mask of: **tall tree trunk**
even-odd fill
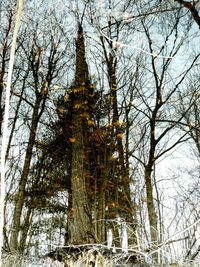
[[[26,246],[28,234],[32,219],[33,215],[33,208],[35,205],[35,198],[36,198],[35,194],[31,194],[26,213],[23,224],[23,227],[21,227],[21,232],[19,246],[19,250],[21,254],[24,254],[26,248],[27,250],[27,247]],[[42,176],[42,167],[41,167],[45,157],[45,155],[43,155],[41,159],[37,162],[36,166],[34,166],[35,173],[33,179],[34,183],[31,189],[33,193],[37,187],[40,180]]]
[[[118,165],[120,170],[116,185],[118,191],[121,186],[120,199],[120,203],[117,203],[116,204],[116,212],[119,212],[115,216],[119,215],[134,227],[130,227],[132,234],[128,236],[134,236],[135,228],[135,224],[133,224],[135,213],[133,203],[131,199],[130,182],[128,167],[127,162],[125,165],[125,160],[124,149],[122,141],[123,137],[123,134],[120,123],[120,118],[118,110],[117,89],[116,66],[117,63],[111,54],[108,59],[107,56],[107,63],[111,96],[112,104],[111,102],[113,113],[112,124],[115,129],[115,136],[113,136],[116,140],[116,146],[119,158],[119,163]],[[133,237],[129,239],[129,244],[134,245],[136,244],[136,239],[135,241]],[[118,196],[118,192],[116,190],[116,197]],[[118,236],[118,233],[115,229],[115,231]],[[115,199],[118,202],[118,198]],[[117,237],[116,238],[117,241]]]
[[[94,234],[91,211],[89,205],[89,198],[88,194],[90,185],[89,180],[90,175],[89,171],[88,144],[87,120],[89,112],[88,108],[89,82],[89,76],[87,63],[85,57],[85,49],[83,31],[82,26],[79,24],[78,34],[76,42],[76,63],[75,84],[75,88],[71,88],[69,95],[69,98],[71,102],[72,110],[71,109],[72,115],[71,123],[72,131],[72,152],[71,175],[71,194],[72,198],[71,207],[71,211],[68,215],[68,220],[69,244],[81,244],[94,242]]]
[[[150,229],[150,233],[151,241],[152,248],[157,248],[159,234],[158,233],[158,220],[156,211],[154,203],[153,191],[152,178],[153,169],[155,164],[155,154],[157,142],[155,137],[156,121],[157,113],[160,107],[160,102],[157,102],[155,108],[152,113],[152,117],[150,121],[150,147],[148,161],[146,165],[145,166],[144,175],[146,188],[147,206]],[[154,260],[156,264],[158,259],[158,254],[154,252],[153,257]]]
[[[157,214],[155,208],[153,194],[152,177],[152,170],[153,172],[152,166],[147,166],[149,165],[145,166],[145,181],[146,187],[147,205],[148,213],[150,228],[150,233],[151,237],[152,247],[156,247],[158,240],[158,235],[157,218]]]
[[[18,2],[17,0],[17,9],[16,18],[12,41],[10,55],[8,73],[6,90],[5,103],[5,108],[4,125],[4,129],[2,138],[1,157],[1,190],[0,196],[1,200],[1,207],[0,211],[1,215],[0,224],[0,264],[1,266],[1,256],[3,241],[3,237],[4,217],[4,213],[5,191],[5,168],[6,160],[7,140],[8,128],[9,116],[10,98],[11,86],[13,69],[14,63],[16,46],[18,33],[20,26],[20,22],[23,9],[23,0],[19,0]],[[2,83],[3,81],[3,75],[2,78]]]
[[[23,205],[25,197],[25,190],[29,174],[31,161],[33,149],[35,141],[38,124],[41,114],[40,109],[40,105],[42,101],[42,97],[40,94],[36,99],[33,112],[31,125],[30,129],[30,133],[29,137],[28,144],[26,151],[25,159],[22,173],[19,186],[18,192],[16,196],[15,206],[14,210],[12,226],[12,230],[10,240],[10,248],[13,252],[18,250],[18,238],[20,230],[20,224]]]
[[[92,230],[92,223],[91,212],[89,206],[89,200],[87,194],[87,180],[88,175],[87,166],[87,161],[85,149],[83,129],[83,123],[79,113],[78,115],[74,115],[72,123],[72,135],[75,141],[72,146],[72,154],[71,177],[72,203],[72,215],[70,219],[69,229],[70,235],[70,244],[79,244],[90,243],[94,236],[94,232]]]
[[[21,254],[24,254],[25,248],[27,248],[26,246],[27,236],[28,238],[28,233],[30,226],[33,212],[32,214],[32,210],[33,211],[31,207],[29,206],[26,213],[23,225],[23,227],[21,227],[21,235],[19,245],[19,252],[20,250]]]
[[[103,153],[102,157],[104,157],[104,158],[101,169],[100,176],[102,177],[97,177],[102,181],[100,185],[99,184],[98,195],[98,202],[96,207],[97,209],[97,219],[96,217],[97,223],[96,221],[97,229],[97,233],[96,233],[98,240],[99,243],[105,243],[106,241],[106,205],[108,204],[106,199],[108,190],[108,185],[110,169],[111,169],[110,164],[111,163],[107,160],[110,156],[109,153],[105,147],[104,155]]]

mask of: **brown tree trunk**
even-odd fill
[[[71,177],[71,182],[72,204],[72,210],[71,215],[69,219],[70,220],[69,225],[69,231],[70,235],[69,244],[81,244],[90,243],[94,238],[94,233],[92,223],[91,212],[89,206],[89,200],[87,194],[87,182],[86,180],[88,176],[87,165],[87,160],[86,156],[84,139],[83,126],[83,122],[79,114],[75,114],[72,120],[72,135],[74,139],[72,146],[72,154]]]
[[[153,190],[151,178],[152,172],[152,167],[146,166],[145,169],[145,180],[146,186],[147,204],[148,214],[150,226],[150,230],[152,246],[157,245],[158,237],[157,219],[157,215],[155,210],[153,194]]]
[[[97,227],[97,231],[96,233],[98,240],[99,243],[104,243],[106,240],[106,235],[105,231],[106,227],[105,224],[105,220],[106,198],[106,184],[104,181],[103,184],[101,188],[100,189],[98,197],[99,198],[98,203],[97,220],[97,224],[96,222]],[[105,180],[107,179],[104,176]]]
[[[148,212],[148,216],[150,228],[150,232],[151,244],[152,248],[156,249],[158,244],[158,235],[159,237],[158,230],[158,220],[156,211],[154,203],[153,191],[152,178],[152,174],[155,163],[155,153],[156,149],[157,141],[155,137],[156,121],[157,113],[161,105],[159,94],[158,95],[157,100],[155,108],[152,113],[152,117],[150,121],[150,147],[148,159],[148,163],[145,165],[144,176],[146,188],[147,208]],[[158,259],[158,254],[154,252],[153,256],[154,262],[157,263]]]
[[[96,222],[97,228],[97,234],[98,242],[101,243],[105,243],[106,241],[106,203],[107,205],[106,197],[106,193],[108,190],[108,185],[109,173],[110,167],[109,162],[104,161],[103,169],[102,167],[101,170],[101,176],[100,178],[102,182],[99,186],[100,186],[98,193],[98,201],[97,206],[96,208],[98,209],[97,214],[97,219],[96,217],[97,224]],[[108,156],[107,153],[108,152],[104,153],[105,158],[109,157]]]
[[[118,110],[117,90],[116,67],[116,61],[110,54],[110,56],[107,62],[108,67],[109,81],[110,86],[112,103],[111,102],[113,113],[112,124],[115,129],[115,136],[113,136],[116,140],[116,147],[119,157],[118,168],[119,166],[119,175],[118,180],[116,184],[117,190],[121,187],[120,199],[120,203],[116,203],[115,202],[116,208],[116,212],[119,212],[119,216],[126,220],[127,223],[130,223],[129,230],[131,227],[132,236],[129,240],[129,244],[133,245],[137,244],[133,237],[136,230],[135,227],[136,224],[132,223],[136,220],[135,216],[135,212],[133,203],[131,199],[130,182],[128,167],[128,162],[125,163],[124,147],[122,142],[123,138],[123,133],[120,124],[120,118]],[[116,192],[116,201],[118,202],[118,192]],[[115,229],[115,232],[118,236],[118,233]],[[117,241],[117,238],[119,241],[119,237],[115,237]]]
[[[20,230],[20,225],[22,210],[24,202],[25,196],[25,188],[27,183],[30,167],[33,149],[33,148],[35,141],[36,133],[40,116],[41,116],[41,112],[39,112],[40,106],[42,100],[42,96],[38,96],[35,103],[33,112],[29,138],[27,147],[26,152],[24,165],[17,195],[16,196],[14,212],[13,216],[12,229],[10,240],[10,248],[12,252],[14,252],[18,250],[18,238]]]
[[[19,250],[21,254],[23,254],[25,253],[25,249],[27,249],[26,242],[27,244],[27,239],[29,230],[31,225],[33,213],[33,208],[35,205],[35,198],[36,198],[35,194],[31,194],[30,197],[30,201],[29,199],[28,206],[26,212],[25,218],[23,224],[23,226],[21,226],[21,230],[19,246]],[[41,159],[37,163],[35,167],[34,165],[34,170],[36,170],[36,173],[32,179],[34,182],[33,186],[31,188],[32,192],[34,192],[38,185],[38,183],[40,180],[42,176],[42,164],[45,158],[45,155],[43,155]]]
[[[30,227],[32,215],[32,208],[30,207],[28,207],[23,225],[23,227],[21,227],[21,236],[19,244],[19,250],[23,255],[26,247],[26,244],[28,233]]]
[[[71,111],[72,115],[71,122],[72,146],[71,178],[71,210],[68,209],[68,244],[82,244],[94,242],[95,238],[95,233],[92,221],[92,214],[89,203],[91,190],[90,187],[89,152],[88,126],[87,119],[92,111],[89,108],[88,100],[89,92],[89,79],[88,66],[85,57],[85,48],[83,30],[81,25],[79,25],[76,43],[76,61],[75,84],[75,88],[71,88],[69,95],[69,99],[72,109]]]

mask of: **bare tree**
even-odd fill
[[[25,191],[29,175],[34,146],[39,122],[42,115],[44,111],[48,95],[49,88],[51,87],[52,82],[58,75],[60,66],[58,66],[62,57],[62,50],[60,53],[57,49],[60,41],[56,44],[52,36],[50,39],[50,44],[47,44],[47,47],[41,47],[38,43],[40,42],[33,35],[31,47],[26,48],[25,43],[21,44],[23,50],[31,72],[33,84],[32,88],[33,92],[34,102],[32,103],[26,100],[32,107],[32,114],[30,126],[30,133],[28,139],[28,144],[26,150],[24,164],[22,172],[20,179],[18,192],[16,196],[15,207],[14,211],[12,227],[12,231],[10,239],[10,247],[12,251],[18,250],[18,238],[20,230],[20,225],[21,217],[25,196]],[[49,46],[49,55],[44,60],[43,56],[43,50]],[[41,71],[42,66],[44,72],[42,75]]]

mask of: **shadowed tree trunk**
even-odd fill
[[[93,233],[91,232],[92,226],[91,216],[91,212],[89,208],[89,200],[87,194],[87,173],[88,175],[87,166],[87,160],[85,152],[84,138],[83,129],[83,124],[79,114],[74,115],[72,122],[73,127],[72,134],[75,141],[72,146],[72,162],[71,179],[72,201],[72,216],[70,220],[70,229],[69,227],[71,237],[70,238],[70,244],[80,244],[89,243],[90,239],[93,237]]]
[[[81,25],[79,25],[78,35],[76,43],[76,64],[75,83],[75,87],[70,89],[69,97],[72,107],[72,112],[71,131],[72,135],[71,139],[72,143],[72,152],[71,175],[71,193],[72,197],[71,210],[68,220],[69,220],[68,225],[69,237],[68,244],[79,244],[90,243],[94,238],[94,233],[92,225],[92,218],[89,206],[88,189],[89,166],[88,151],[88,134],[87,130],[88,106],[88,92],[89,88],[88,67],[85,58],[85,47],[84,43],[83,30]]]
[[[43,99],[41,95],[38,95],[36,99],[33,112],[31,125],[30,129],[30,133],[29,137],[28,144],[26,151],[25,160],[22,175],[20,181],[18,192],[16,196],[16,199],[14,213],[13,218],[12,231],[10,239],[10,248],[13,252],[18,250],[18,238],[20,230],[20,225],[22,210],[24,202],[25,196],[25,188],[26,186],[29,173],[31,161],[36,135],[36,133],[40,117],[42,113],[40,110],[40,106]]]

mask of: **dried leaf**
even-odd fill
[[[70,137],[69,140],[72,144],[73,143],[76,141],[76,138],[72,137]]]
[[[89,126],[93,126],[95,124],[93,120],[88,120],[88,124]]]
[[[118,139],[122,139],[123,137],[123,133],[118,133],[117,136]]]

